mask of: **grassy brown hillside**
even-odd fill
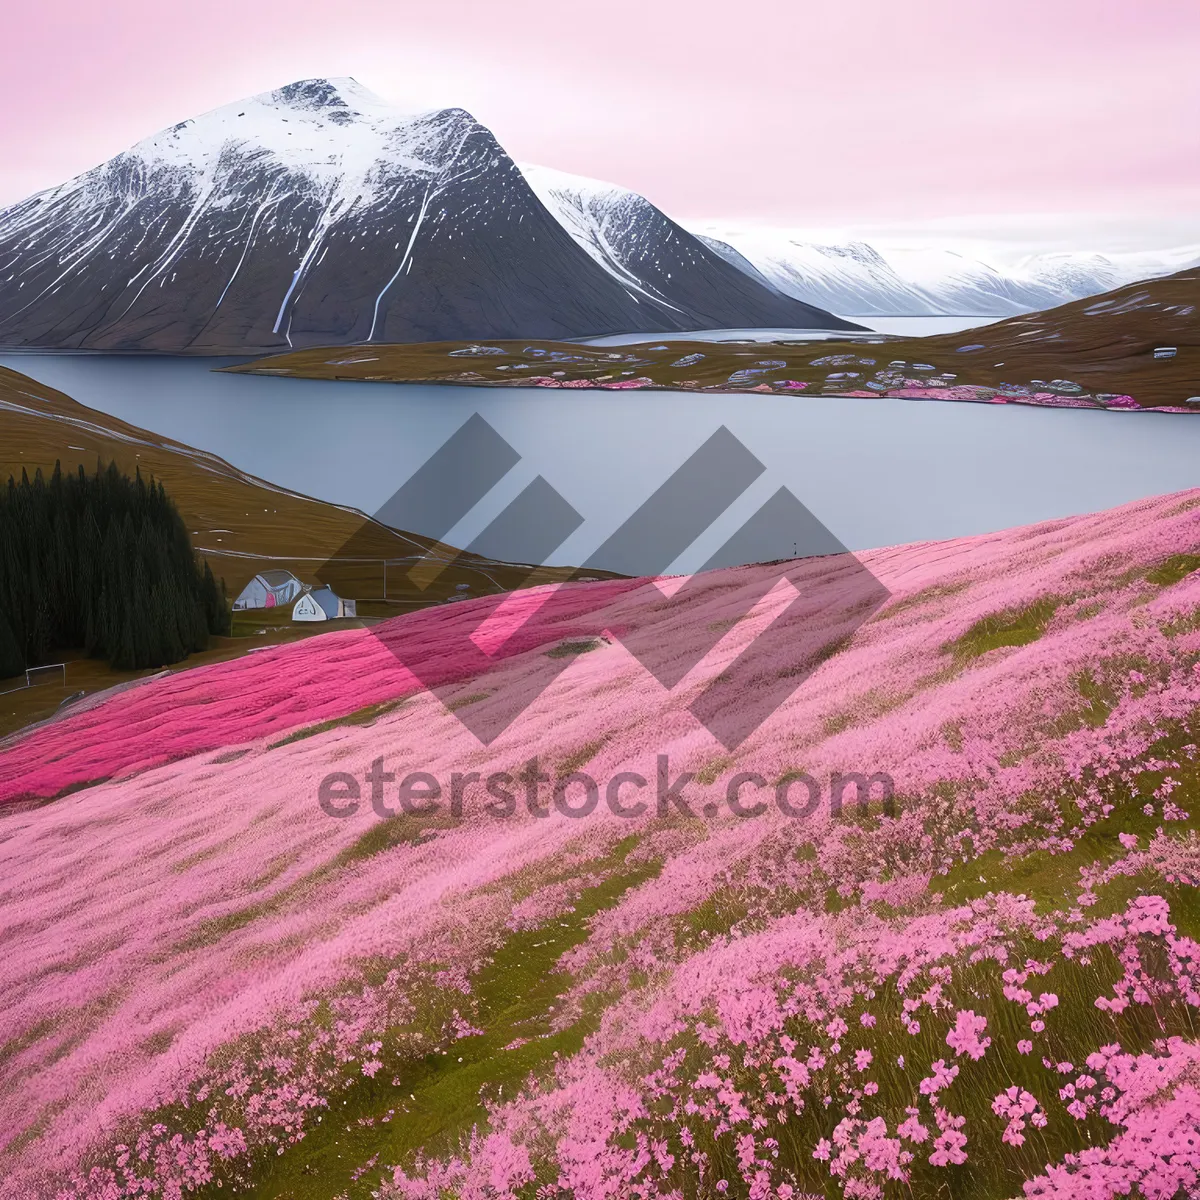
[[[668,337],[619,348],[544,341],[447,342],[302,350],[227,369],[242,372],[326,379],[561,387],[644,388],[855,395],[1123,409],[1153,408],[1190,410],[1200,402],[1200,271],[1189,270],[1046,311],[1009,319],[968,332],[921,338],[894,338],[872,333],[836,341],[789,343],[685,341]],[[1174,358],[1154,358],[1158,347],[1175,347]]]
[[[161,480],[183,515],[194,545],[226,581],[232,596],[259,571],[271,566],[287,569],[306,580],[351,542],[361,567],[361,598],[383,598],[383,560],[389,562],[388,599],[408,608],[446,600],[460,582],[470,582],[474,594],[503,590],[526,583],[526,568],[466,555],[422,591],[407,582],[402,567],[426,555],[435,546],[431,539],[387,528],[355,509],[335,505],[281,488],[241,471],[216,456],[150,432],[84,406],[65,395],[13,370],[0,367],[0,479],[37,468],[48,471],[60,460],[64,471],[113,460],[130,475],[136,468]],[[547,582],[566,573],[547,568],[533,582]],[[447,557],[460,554],[453,547],[440,548]]]
[[[1163,278],[1140,282],[1050,310],[1007,319],[976,331],[978,338],[959,333],[922,339],[927,353],[947,362],[955,360],[962,375],[982,383],[1021,382],[1063,376],[1080,384],[1088,392],[1130,393],[1143,407],[1176,406],[1200,395],[1200,270],[1191,269]],[[1154,350],[1170,346],[1178,351],[1173,358],[1155,359]],[[982,342],[980,349],[961,349]]]
[[[564,570],[544,569],[529,576],[527,568],[474,557],[371,521],[361,513],[280,488],[242,472],[220,458],[98,412],[18,372],[0,366],[0,484],[23,470],[49,472],[60,461],[65,472],[114,460],[126,474],[139,470],[161,480],[182,514],[194,546],[225,582],[231,600],[257,572],[271,567],[290,570],[303,580],[329,579],[328,561],[336,560],[337,591],[359,601],[360,621],[292,625],[289,612],[254,611],[236,615],[233,638],[214,638],[210,652],[187,659],[188,665],[236,656],[258,647],[381,618],[447,600],[461,583],[469,583],[474,596],[564,577]],[[112,672],[104,663],[80,660],[69,662],[65,683],[0,696],[0,735],[51,714],[62,700],[82,690],[88,693],[139,678],[148,672]],[[448,564],[423,591],[410,582],[404,569],[429,553]],[[388,563],[386,600],[383,562]]]

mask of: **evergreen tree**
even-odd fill
[[[0,679],[21,674],[25,668],[24,658],[9,625],[2,609],[0,609]]]
[[[220,581],[219,588],[210,566],[206,560],[204,566],[204,572],[201,593],[206,626],[211,632],[227,636],[230,632],[232,616],[227,596],[224,579]]]
[[[219,588],[207,563],[197,563],[184,523],[161,482],[122,475],[115,464],[99,464],[90,477],[83,469],[65,475],[58,463],[48,481],[40,471],[10,479],[0,494],[0,677],[12,676],[64,649],[80,649],[122,668],[153,667],[175,662],[205,647],[210,634],[228,633],[231,615],[222,584]]]

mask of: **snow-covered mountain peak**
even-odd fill
[[[118,159],[141,164],[151,174],[165,172],[191,179],[229,173],[239,162],[299,174],[320,185],[339,177],[355,187],[365,182],[377,164],[416,171],[435,170],[428,157],[449,139],[460,140],[480,127],[464,109],[450,109],[414,114],[395,108],[351,79],[313,79],[300,81],[223,106],[144,138]]]
[[[329,109],[351,109],[384,108],[389,107],[384,100],[351,77],[316,78],[292,82],[268,94],[276,103],[300,111],[316,112]]]
[[[886,260],[871,244],[857,240],[843,244],[827,244],[816,247],[821,253],[835,259],[839,258],[886,269]],[[802,247],[804,243],[793,241],[792,246]]]

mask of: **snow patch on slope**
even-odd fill
[[[647,285],[626,265],[625,258],[638,226],[662,214],[640,194],[614,184],[527,163],[517,163],[518,167],[535,195],[584,251],[599,265],[629,290],[667,304],[665,297]]]
[[[364,182],[379,161],[414,171],[433,171],[434,165],[422,157],[428,114],[402,114],[352,79],[307,80],[223,106],[141,140],[128,153],[153,167],[164,167],[197,175],[213,171],[224,154],[234,151],[251,157],[268,156],[286,170],[303,174],[319,184],[343,179]]]
[[[628,231],[639,196],[613,185],[549,168],[520,163],[518,167],[539,200],[595,262],[624,283],[634,280],[620,259],[620,236]]]

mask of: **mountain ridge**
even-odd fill
[[[747,263],[741,262],[679,225],[643,195],[619,185],[522,162],[519,168],[545,207],[594,261],[627,288],[652,301],[680,311],[674,301],[681,279],[692,279],[689,310],[703,321],[692,328],[731,328],[726,313],[728,297],[745,289],[747,281],[786,305],[787,296]],[[810,306],[804,316],[814,325],[825,314],[818,306]],[[847,321],[840,327],[853,328]]]
[[[403,115],[352,80],[315,79],[236,101],[154,134],[88,172],[0,212],[0,343],[19,346],[205,353],[259,353],[308,345],[469,337],[582,336],[620,332],[666,332],[713,324],[806,325],[844,329],[850,324],[757,285],[711,256],[669,294],[636,294],[597,264],[547,210],[491,132],[461,107]]]

